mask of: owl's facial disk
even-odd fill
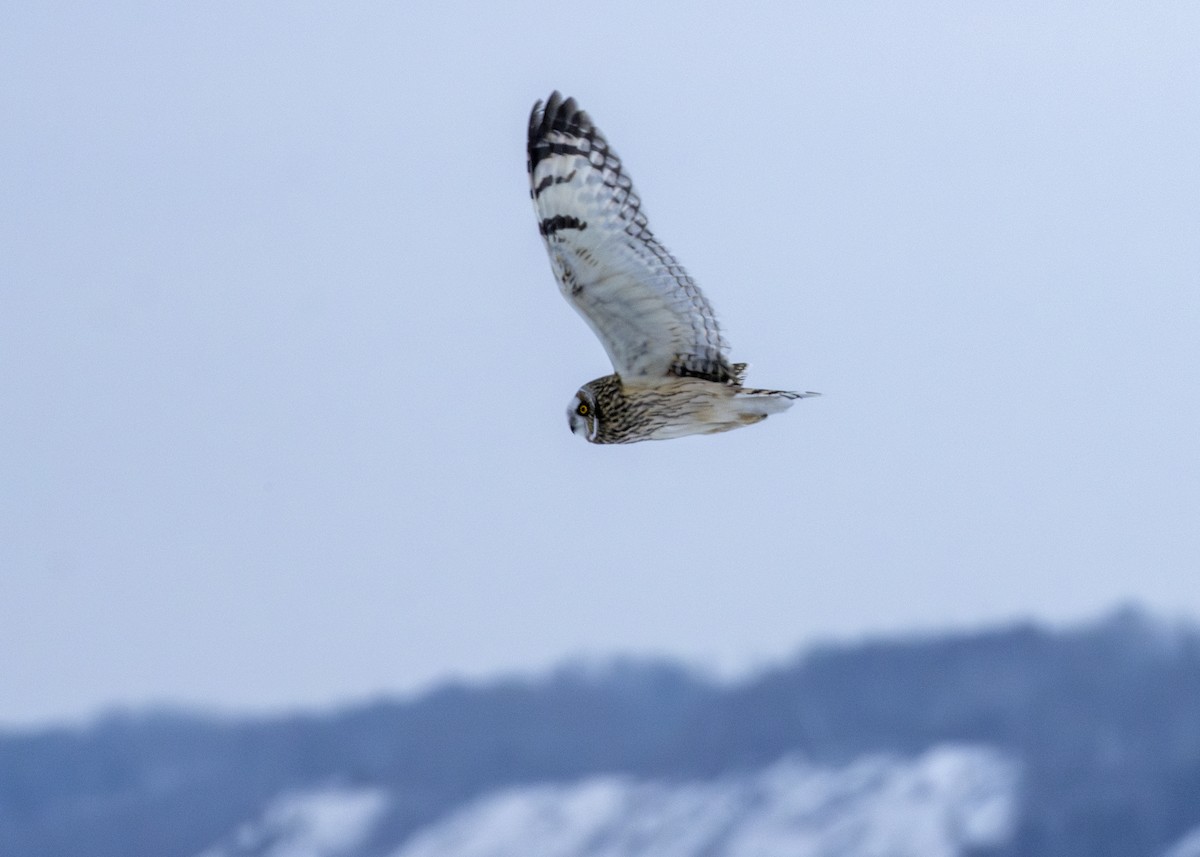
[[[593,397],[585,390],[581,389],[574,397],[567,410],[568,422],[570,429],[573,433],[590,441],[595,439],[598,428],[598,421]]]

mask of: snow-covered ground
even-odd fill
[[[913,760],[871,756],[843,768],[823,767],[788,758],[764,770],[705,782],[648,782],[619,777],[597,778],[573,784],[516,789],[482,799],[412,838],[393,857],[716,857],[956,857],[968,846],[1000,844],[1012,831],[1017,778],[1015,767],[995,752],[978,748],[942,747]]]
[[[1197,827],[1188,833],[1171,847],[1164,855],[1164,857],[1200,857],[1200,827]]]
[[[391,857],[778,857],[959,857],[970,847],[1003,844],[1012,834],[1018,781],[1017,766],[995,751],[980,747],[941,746],[912,759],[881,755],[862,758],[843,767],[814,765],[797,758],[784,759],[764,769],[702,781],[660,781],[611,776],[517,788],[485,795],[396,845]],[[328,789],[283,795],[258,819],[249,822],[199,857],[357,857],[388,809],[388,796],[378,789]]]
[[[388,804],[386,792],[376,789],[325,788],[306,792],[284,794],[277,799],[258,820],[241,825],[228,840],[205,851],[198,857],[349,857],[369,835]]]

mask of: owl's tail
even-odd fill
[[[757,389],[742,389],[735,394],[734,399],[740,413],[749,418],[757,417],[761,419],[769,415],[781,413],[791,407],[795,399],[819,396],[820,394],[812,391],[800,392]]]

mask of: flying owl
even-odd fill
[[[727,362],[728,347],[708,301],[688,273],[651,232],[638,195],[615,152],[576,101],[555,92],[532,108],[528,130],[527,163],[535,214],[563,295],[585,319],[605,348],[615,372],[583,385],[571,402],[567,412],[570,431],[598,444],[628,443],[721,432],[757,423],[790,407],[796,399],[818,394],[747,388],[742,385],[747,364]]]

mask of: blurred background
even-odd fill
[[[0,854],[72,854],[71,829],[91,854],[432,855],[958,853],[1200,855],[1200,736],[1195,619],[1200,613],[1200,8],[1184,3],[913,3],[751,3],[699,13],[690,5],[618,3],[566,9],[534,4],[8,4],[0,32]],[[528,199],[523,142],[530,105],[556,88],[579,99],[625,161],[656,231],[704,288],[753,384],[824,393],[747,432],[612,449],[586,445],[568,432],[563,410],[579,385],[610,370],[600,345],[557,293]],[[648,841],[646,831],[692,830],[729,794],[777,795],[782,831]],[[801,825],[796,795],[858,797],[858,827],[830,809],[825,839]],[[1049,819],[1035,813],[1081,783],[1112,783]],[[895,795],[942,795],[923,816]],[[880,709],[869,725],[846,717],[867,699]],[[619,749],[603,737],[632,733],[638,746]],[[898,831],[880,818],[926,819]]]

